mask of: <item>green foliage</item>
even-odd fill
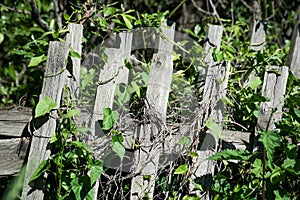
[[[80,115],[79,109],[72,108],[72,105],[66,104],[67,109],[62,110],[58,109],[59,115],[60,116],[58,128],[51,138],[49,146],[51,151],[50,157],[46,160],[42,161],[38,167],[34,172],[30,180],[30,184],[33,189],[39,187],[44,188],[45,195],[50,199],[89,199],[93,198],[94,192],[94,185],[101,175],[103,170],[102,161],[95,159],[91,150],[85,143],[79,140],[80,135],[87,129],[78,127],[73,123],[73,117]],[[36,118],[50,112],[56,105],[49,96],[44,99],[39,102],[36,109]],[[43,186],[39,185],[41,180],[43,180]]]
[[[103,111],[103,119],[101,128],[106,131],[111,129],[116,121],[118,119],[119,115],[117,111],[113,111],[109,108],[104,108]]]
[[[35,112],[35,118],[42,116],[48,113],[57,106],[56,102],[53,102],[51,98],[47,96],[45,98],[39,101],[36,107]]]

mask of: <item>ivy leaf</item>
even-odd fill
[[[267,156],[270,162],[273,160],[272,158],[274,154],[275,150],[275,148],[280,146],[280,137],[277,131],[271,131],[265,132],[267,131],[261,131],[260,138],[259,136],[259,141],[262,142],[267,153]]]
[[[250,82],[247,87],[250,87],[252,89],[256,89],[260,84],[261,86],[262,82],[260,78],[261,77],[257,77],[253,78]]]
[[[67,114],[64,115],[63,118],[70,118],[74,116],[79,116],[80,114],[80,109],[71,109],[73,110],[69,110],[67,113]]]
[[[74,48],[70,48],[70,56],[73,57],[77,58],[81,58],[81,55],[77,52],[72,49]]]
[[[188,145],[192,142],[191,141],[190,137],[186,136],[183,136],[179,139],[178,144],[181,145]]]
[[[100,161],[96,164],[98,165],[94,165],[89,169],[91,170],[90,179],[91,185],[92,185],[98,180],[101,175],[103,171],[103,169],[102,162]]]
[[[222,134],[221,130],[218,125],[219,124],[217,124],[212,120],[214,119],[210,119],[206,121],[206,127],[219,137],[221,140],[222,138]]]
[[[234,150],[228,149],[221,151],[213,155],[206,159],[209,160],[235,160],[248,161],[252,156],[252,155],[249,151],[245,150],[237,149]]]
[[[50,165],[49,160],[43,160],[38,167],[34,172],[31,177],[30,181],[28,182],[30,183],[35,180],[42,176],[43,176],[43,175],[50,167]]]
[[[82,189],[82,185],[79,184],[79,178],[77,177],[71,181],[72,191],[73,191],[75,195],[75,199],[77,200],[81,200],[81,196],[80,193]]]
[[[35,118],[45,115],[47,113],[48,113],[57,106],[56,102],[53,102],[51,98],[47,96],[45,98],[39,101],[36,107],[35,112]]]
[[[187,164],[182,164],[184,165],[181,165],[175,170],[174,174],[186,174],[188,172],[189,168]]]
[[[43,55],[35,57],[32,57],[28,66],[29,67],[37,66],[44,61],[47,60],[47,55],[46,57],[43,53]]]
[[[125,154],[125,148],[122,143],[124,140],[122,136],[120,135],[116,135],[112,137],[112,149],[120,158],[122,160]]]
[[[102,130],[105,130],[106,131],[111,129],[115,123],[119,116],[119,113],[116,111],[112,111],[111,108],[104,108],[103,111],[103,116],[104,114],[102,125]]]

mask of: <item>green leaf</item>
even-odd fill
[[[103,167],[102,164],[100,165],[94,165],[90,168],[91,172],[90,177],[91,185],[92,185],[98,180],[101,175],[103,171]]]
[[[194,32],[197,36],[199,34],[201,30],[201,26],[198,24],[197,24],[194,29]]]
[[[116,12],[116,8],[114,7],[107,7],[107,6],[103,8],[104,16],[105,18],[109,16],[114,14]]]
[[[188,172],[189,168],[187,164],[182,164],[184,165],[181,165],[175,170],[174,174],[186,174]]]
[[[260,84],[261,86],[262,82],[260,78],[261,77],[257,77],[253,78],[247,86],[248,87],[252,88],[250,89],[256,89]]]
[[[0,35],[0,45],[4,40],[4,36],[1,32]]]
[[[196,196],[192,196],[186,195],[181,199],[184,200],[200,200],[200,197]]]
[[[277,200],[289,200],[292,198],[288,197],[291,195],[288,195],[287,191],[279,190],[274,190],[275,198]]]
[[[127,16],[128,15],[123,14],[121,15],[125,23],[127,28],[129,29],[133,29],[131,28],[133,27],[130,21]]]
[[[222,138],[222,133],[220,127],[212,120],[214,119],[210,119],[206,121],[206,127],[219,137],[221,140]]]
[[[116,111],[112,111],[111,108],[104,108],[103,111],[103,115],[102,130],[105,130],[106,131],[111,129],[115,123],[119,116],[119,113]]]
[[[122,143],[124,140],[122,136],[120,135],[116,135],[112,137],[112,149],[120,158],[122,160],[125,154],[125,148]]]
[[[181,145],[188,145],[192,142],[191,141],[190,137],[186,136],[183,136],[179,139],[178,144]]]
[[[73,110],[69,110],[67,113],[67,114],[64,115],[63,118],[70,118],[74,116],[80,116],[80,109],[71,109]]]
[[[279,182],[284,179],[286,175],[286,171],[281,169],[279,168],[281,167],[276,166],[274,171],[272,173],[270,177],[270,180],[272,184],[275,184]]]
[[[250,170],[252,174],[254,174],[257,178],[261,178],[263,173],[263,167],[262,160],[261,160],[257,158],[256,158],[253,164],[252,163],[252,167],[251,170]]]
[[[137,82],[132,81],[132,83],[131,84],[134,90],[139,98],[141,97],[140,90],[139,86],[135,83]]]
[[[70,56],[73,57],[77,58],[81,58],[81,55],[77,52],[72,49],[74,48],[70,48]]]
[[[75,195],[75,199],[77,200],[81,200],[81,196],[80,193],[82,189],[82,185],[79,184],[79,178],[77,177],[71,181],[72,191],[73,191]]]
[[[28,66],[29,67],[37,66],[44,61],[47,60],[47,55],[46,57],[43,53],[43,55],[35,57],[32,57]]]
[[[223,98],[221,99],[223,103],[224,103],[230,106],[234,107],[234,105],[228,97],[224,96],[225,97],[221,97]]]
[[[267,153],[267,157],[271,163],[275,150],[275,148],[280,146],[280,137],[278,132],[276,131],[271,131],[265,132],[267,131],[261,131],[259,139],[259,141],[263,143],[264,146]]]
[[[70,17],[66,12],[63,16],[66,21],[69,21],[70,19]]]
[[[236,149],[234,150],[228,149],[224,150],[223,150],[217,153],[216,153],[208,158],[206,159],[209,160],[236,160],[247,161],[252,157],[252,153],[246,150]]]
[[[53,102],[51,98],[47,96],[45,98],[39,101],[36,107],[35,112],[35,118],[45,115],[47,113],[48,113],[57,106],[56,102]]]
[[[50,164],[49,160],[43,160],[38,167],[33,173],[29,182],[31,182],[37,179],[42,176],[43,176],[44,173],[50,168]]]

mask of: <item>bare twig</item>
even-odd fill
[[[248,129],[242,125],[234,121],[228,120],[222,120],[223,123],[229,123],[234,124],[238,126],[247,131],[248,131]]]
[[[29,2],[32,9],[31,15],[33,20],[45,31],[50,31],[50,29],[47,25],[45,21],[41,19],[41,17],[38,12],[37,4],[36,4],[35,0],[30,0]]]
[[[199,11],[205,14],[209,15],[213,15],[214,14],[210,12],[203,9],[199,6],[198,6],[194,0],[191,0],[195,8]]]
[[[1,3],[0,2],[0,6],[3,7],[4,7],[10,11],[12,11],[22,14],[31,15],[31,13],[30,12],[25,10],[23,11],[24,10],[19,10],[15,7],[16,8],[12,8]]]
[[[61,13],[59,5],[57,0],[53,0],[54,6],[54,10],[56,18],[57,23],[60,29],[62,26],[62,13]]]

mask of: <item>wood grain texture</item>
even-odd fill
[[[80,73],[81,59],[73,56],[72,58],[71,56],[71,60],[68,60],[67,71],[66,70],[67,75],[66,82],[66,86],[68,86],[69,87],[74,98],[78,99],[79,95],[80,79]],[[67,28],[69,32],[66,37],[66,42],[70,44],[70,46],[74,52],[78,53],[81,57],[82,49],[82,47],[83,27],[81,24],[74,24],[70,23]]]
[[[0,176],[2,176],[17,175],[20,171],[24,161],[24,159],[26,155],[29,144],[29,140],[25,138],[21,139],[22,138],[15,138],[11,139],[0,139]]]
[[[226,90],[228,81],[230,65],[226,65],[225,63],[216,63],[213,59],[212,52],[213,48],[220,48],[222,38],[223,28],[222,26],[212,25],[208,28],[207,37],[209,42],[205,44],[204,49],[207,53],[204,59],[208,67],[206,75],[206,78],[204,87],[203,98],[201,102],[201,115],[199,119],[199,127],[204,127],[207,120],[211,119],[218,124],[219,128],[222,129],[221,123],[222,121],[224,109],[221,99],[226,93]],[[209,187],[211,177],[214,173],[215,162],[206,160],[206,158],[212,155],[219,147],[218,138],[213,132],[207,131],[204,136],[199,135],[197,136],[200,141],[200,148],[195,149],[199,156],[193,159],[193,170],[192,179],[203,177],[203,183]],[[190,186],[190,190],[192,191],[194,187],[191,183]]]
[[[296,78],[300,79],[300,41],[300,17],[294,28],[293,35],[292,37],[290,51],[287,64],[290,68],[291,72],[293,73]]]
[[[275,122],[281,120],[283,103],[284,103],[284,94],[285,94],[288,75],[288,66],[268,66],[265,73],[264,78],[262,90],[262,96],[270,99],[270,101],[264,102],[261,103],[258,118],[258,122],[257,126],[258,130],[264,130],[266,131],[271,130],[275,130]]]
[[[266,32],[266,28],[267,28],[263,21],[259,20],[255,20],[252,25],[251,28],[250,32],[251,34],[250,44],[250,48],[255,51],[259,51],[263,49],[265,45]]]
[[[0,132],[0,137],[3,136],[10,138],[8,137],[21,137],[23,131],[26,125],[30,120],[32,115],[32,108],[13,108],[15,109],[4,110],[0,110],[0,125],[1,129]]]
[[[48,52],[48,58],[46,63],[46,67],[43,86],[40,96],[40,100],[45,98],[46,96],[51,97],[53,101],[57,103],[57,107],[59,107],[62,95],[63,87],[65,83],[65,77],[66,62],[69,51],[70,43],[50,42]],[[44,124],[33,133],[34,135],[31,140],[31,145],[26,171],[25,179],[23,189],[22,196],[24,200],[39,199],[43,199],[44,195],[42,191],[37,189],[32,191],[29,185],[29,181],[34,171],[38,167],[41,162],[49,157],[50,152],[47,148],[50,138],[55,131],[56,126],[56,122],[54,118],[49,117]],[[33,125],[40,123],[41,118],[33,121]],[[50,115],[57,115],[54,111]]]
[[[159,134],[163,134],[163,129],[166,119],[166,113],[171,81],[173,72],[173,58],[172,60],[173,43],[175,31],[175,24],[170,28],[162,28],[163,38],[159,39],[158,53],[153,55],[152,64],[151,62],[149,79],[147,85],[146,98],[147,100],[146,105],[146,109],[149,110],[149,115],[150,123],[142,125],[141,129],[138,130],[139,138],[136,138],[142,143],[140,149],[136,150],[134,155],[135,171],[141,174],[132,178],[131,187],[131,194],[130,199],[135,200],[142,199],[146,197],[153,199],[155,184],[155,179],[158,168],[159,159],[161,144],[162,141],[158,140]],[[150,177],[147,179],[144,178],[145,175]],[[156,123],[154,121],[157,120]]]

